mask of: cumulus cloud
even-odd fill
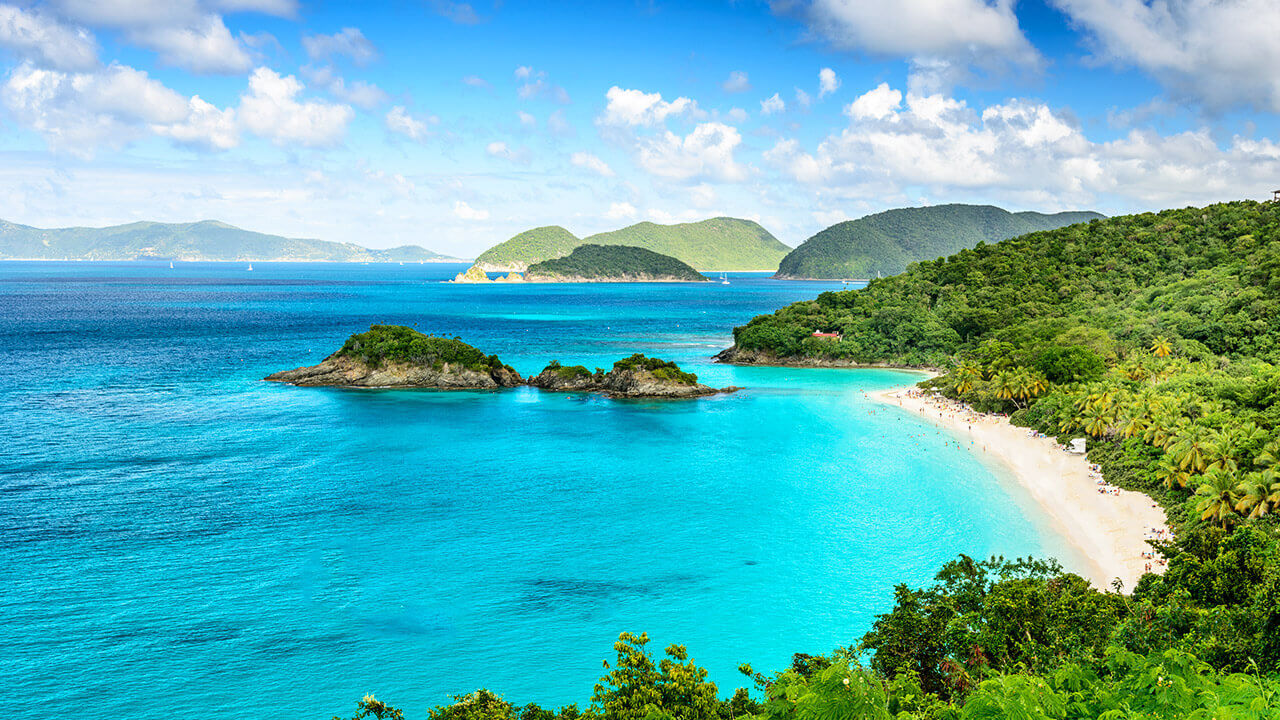
[[[737,123],[745,122],[749,117],[747,112],[741,108],[733,107],[726,114],[727,118],[734,122],[739,122]]]
[[[824,139],[812,152],[805,151],[795,139],[783,139],[763,155],[767,162],[799,182],[851,197],[883,197],[914,188],[926,188],[938,196],[970,192],[1007,198],[1041,207],[1087,206],[1103,195],[1116,195],[1151,204],[1164,205],[1252,195],[1258,185],[1280,174],[1280,146],[1269,140],[1253,140],[1238,136],[1221,149],[1205,130],[1165,136],[1136,130],[1125,137],[1102,143],[1091,141],[1071,120],[1038,101],[1014,100],[974,110],[964,101],[941,95],[902,94],[883,84],[851,103],[846,112],[851,121],[849,127]]]
[[[1280,5],[1266,0],[1166,0],[1158,3],[1139,0],[1052,0],[1054,4],[1090,37],[1097,59],[1125,67],[1135,67],[1155,77],[1176,96],[1196,100],[1214,111],[1243,106],[1274,112],[1280,110],[1280,41]]]
[[[8,48],[20,57],[33,61],[44,67],[68,71],[81,71],[95,68],[98,63],[96,42],[90,33],[84,29],[67,27],[50,16],[35,10],[28,10],[8,4],[0,4],[0,47]]]
[[[625,202],[612,202],[604,217],[613,220],[630,219],[637,216],[638,211],[632,204]]]
[[[486,147],[486,153],[491,156],[520,164],[529,164],[531,158],[529,150],[523,147],[513,148],[503,141],[492,141]]]
[[[741,136],[735,127],[716,122],[705,122],[697,125],[688,135],[683,137],[667,131],[655,137],[641,138],[636,159],[644,169],[654,175],[671,180],[712,179],[727,182],[741,182],[749,176],[747,168],[735,160],[734,153],[741,144]]]
[[[596,155],[590,153],[579,151],[572,154],[571,159],[571,163],[575,166],[586,169],[599,175],[605,177],[613,177],[615,174],[611,167],[604,161]]]
[[[354,63],[361,66],[366,65],[377,59],[378,53],[374,45],[363,35],[362,31],[354,27],[347,27],[336,33],[329,35],[311,35],[303,37],[302,43],[311,60],[323,61],[333,56],[345,56],[351,58]]]
[[[489,217],[489,211],[482,209],[474,209],[465,201],[459,200],[455,202],[453,210],[455,216],[464,220],[487,220]]]
[[[115,64],[90,73],[71,73],[37,68],[28,63],[13,69],[0,92],[5,107],[17,121],[42,135],[51,148],[87,157],[99,146],[119,147],[148,134],[164,135],[184,144],[226,149],[239,143],[232,110],[220,110],[197,97],[186,98],[138,69]]]
[[[797,87],[795,90],[795,97],[797,105],[803,108],[810,108],[812,101],[811,97],[807,92],[802,89]]]
[[[243,126],[254,133],[279,145],[297,144],[310,147],[326,147],[335,145],[341,141],[355,113],[349,105],[298,100],[304,86],[292,76],[282,76],[267,68],[259,68],[250,77],[248,91],[241,95],[239,113]]]
[[[762,115],[770,115],[780,113],[785,111],[785,102],[780,97],[777,92],[774,95],[760,102]]]
[[[178,26],[166,26],[137,31],[132,36],[134,41],[156,51],[162,63],[185,68],[200,73],[239,73],[248,70],[252,63],[250,56],[239,41],[233,37],[221,18],[216,15],[207,15],[192,23]]]
[[[345,102],[370,111],[386,103],[389,99],[388,94],[375,84],[360,80],[348,83],[329,66],[318,67],[304,66],[300,72],[312,87],[323,88],[336,98]]]
[[[383,119],[388,130],[418,142],[425,140],[430,134],[430,127],[439,121],[433,116],[416,117],[411,114],[402,106],[393,106]]]
[[[622,88],[615,86],[606,91],[606,108],[598,121],[603,125],[629,127],[652,126],[660,125],[669,117],[690,114],[696,111],[696,102],[686,97],[679,97],[669,102],[663,101],[661,93],[645,93],[639,90]]]
[[[732,71],[724,83],[722,83],[722,87],[726,92],[733,93],[743,92],[751,89],[751,85],[747,73],[743,71]]]
[[[820,99],[835,92],[841,85],[841,81],[835,72],[830,68],[822,68],[819,72],[819,97]]]
[[[908,58],[912,60],[912,70],[927,87],[938,88],[955,81],[975,67],[990,72],[996,71],[1038,69],[1042,63],[1041,57],[1023,34],[1014,11],[1014,0],[899,0],[895,2],[866,2],[862,0],[812,0],[802,11],[811,29],[837,48],[878,55]]]

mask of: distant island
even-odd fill
[[[458,339],[427,335],[404,326],[372,325],[368,331],[350,336],[341,348],[317,365],[279,372],[267,376],[265,380],[303,386],[323,386],[377,388],[493,389],[521,385],[525,381],[517,372],[494,355],[488,355]]]
[[[836,224],[814,235],[783,258],[774,277],[781,279],[866,279],[900,274],[910,263],[934,259],[977,246],[979,242],[992,243],[1035,231],[1048,230],[1105,217],[1095,212],[1066,212],[1049,215],[1033,212],[1012,213],[994,206],[949,204],[936,206],[895,209]]]
[[[700,397],[737,389],[731,388],[720,390],[698,383],[696,374],[683,372],[675,363],[638,354],[615,362],[611,371],[591,371],[582,366],[563,367],[554,361],[527,382],[511,367],[505,364],[495,355],[488,355],[459,339],[428,335],[408,327],[392,325],[372,325],[368,331],[349,336],[341,348],[316,365],[273,373],[263,380],[301,386],[459,390],[496,389],[528,385],[551,391],[574,392],[598,392],[614,398],[646,398],[669,399]]]
[[[593,372],[581,365],[563,366],[554,361],[537,375],[529,379],[528,384],[545,390],[563,392],[598,392],[613,397],[640,398],[675,398],[698,397],[733,391],[737,388],[716,389],[698,382],[697,374],[682,371],[675,363],[637,354],[616,362],[608,373],[599,368]]]
[[[289,238],[250,231],[212,220],[180,224],[143,222],[100,228],[77,227],[53,229],[41,229],[0,220],[0,259],[21,260],[68,260],[119,261],[143,259],[226,262],[462,262],[456,259],[413,245],[384,249],[372,249],[354,244],[311,239]]]
[[[579,239],[560,226],[547,226],[523,232],[485,251],[475,260],[478,267],[490,272],[524,272],[538,262],[566,256],[580,245],[622,245],[641,248],[675,258],[700,271],[774,271],[790,249],[757,223],[749,220],[721,217],[698,222],[667,225],[645,222]]]
[[[708,278],[678,259],[637,247],[618,245],[609,246],[589,244],[579,246],[566,256],[533,263],[524,273],[512,272],[496,279],[489,279],[482,265],[478,263],[455,276],[452,282],[459,283],[520,282],[546,283],[573,282],[707,282]]]

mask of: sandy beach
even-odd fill
[[[1094,565],[1080,573],[1100,588],[1110,588],[1113,580],[1119,577],[1126,592],[1131,590],[1145,571],[1162,572],[1163,566],[1149,556],[1152,550],[1145,540],[1157,537],[1156,530],[1169,538],[1165,513],[1150,497],[1140,493],[1108,486],[1084,456],[1068,453],[1052,437],[1036,437],[1033,431],[1012,425],[1002,416],[978,414],[966,406],[938,396],[928,396],[913,388],[899,388],[870,394],[876,400],[896,406],[958,436],[972,441],[975,452],[1007,468],[1054,521],[1058,531]]]

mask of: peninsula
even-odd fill
[[[471,389],[494,389],[522,385],[524,379],[512,368],[504,364],[494,355],[488,355],[458,339],[427,335],[404,326],[372,325],[368,331],[350,336],[341,348],[317,365],[279,372],[267,376],[264,380],[303,386],[323,386],[365,388],[427,388],[456,390]]]

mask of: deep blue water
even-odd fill
[[[834,286],[736,275],[730,285],[448,285],[456,266],[270,265],[166,264],[0,263],[0,638],[0,686],[49,717],[126,718],[330,717],[370,691],[419,717],[452,694],[487,686],[517,702],[584,703],[619,631],[648,631],[656,649],[682,642],[726,692],[739,685],[738,663],[778,670],[797,652],[823,652],[855,642],[892,600],[893,583],[922,583],[955,554],[1062,555],[1066,549],[1025,497],[953,441],[906,413],[872,404],[863,392],[913,381],[913,374],[886,370],[806,370],[717,366],[708,358],[730,342],[733,325]],[[315,362],[373,322],[406,324],[467,340],[529,375],[552,359],[601,367],[636,350],[676,360],[710,384],[746,387],[735,395],[668,403],[621,401],[516,390],[501,392],[359,391],[287,387],[259,381],[271,371]]]

